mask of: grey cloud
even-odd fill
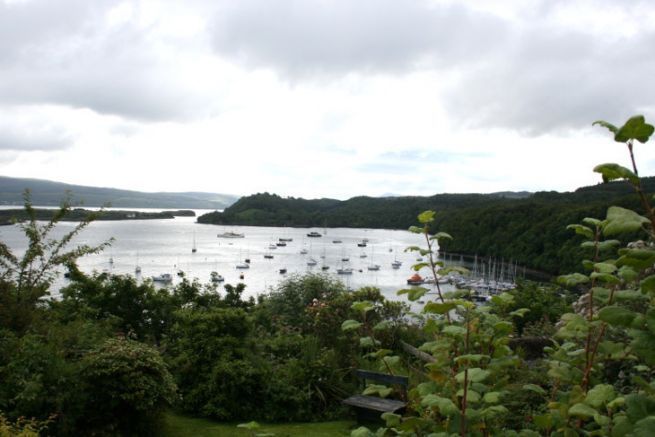
[[[232,57],[248,65],[271,67],[291,77],[305,78],[312,75],[346,74],[350,72],[404,72],[427,60],[441,64],[468,62],[477,62],[494,50],[495,41],[505,37],[502,21],[494,16],[474,12],[460,5],[441,5],[422,0],[397,1],[393,0],[332,1],[312,0],[285,0],[273,2],[266,0],[245,0],[231,3],[219,11],[212,25],[215,50],[222,55]]]
[[[459,84],[448,92],[445,102],[448,112],[470,126],[510,128],[528,135],[538,135],[546,132],[587,127],[595,120],[603,118],[619,124],[635,113],[654,109],[655,103],[655,90],[646,83],[655,73],[655,60],[644,52],[655,43],[655,34],[642,35],[617,41],[605,41],[601,38],[574,32],[565,32],[554,29],[540,29],[524,33],[518,39],[517,47],[508,49],[507,54],[480,68],[462,70]]]
[[[212,105],[211,98],[195,88],[194,80],[181,74],[190,72],[172,56],[166,56],[166,52],[158,49],[147,28],[137,28],[129,22],[109,29],[104,23],[105,15],[119,1],[111,0],[64,0],[57,2],[33,0],[29,2],[7,5],[0,2],[0,104],[57,104],[80,108],[89,108],[99,113],[116,115],[141,120],[164,120],[194,117]]]
[[[473,11],[464,5],[413,0],[402,2],[391,0],[332,1],[318,0],[245,0],[231,3],[219,11],[212,25],[215,52],[249,66],[271,68],[289,80],[311,80],[316,78],[342,76],[352,73],[380,73],[401,74],[417,70],[446,72],[455,82],[442,94],[442,102],[447,112],[459,123],[469,127],[499,127],[517,131],[527,136],[588,126],[594,119],[603,118],[620,122],[633,113],[654,109],[655,105],[655,88],[646,85],[655,72],[655,59],[650,52],[655,42],[653,35],[639,34],[619,40],[582,29],[568,29],[556,24],[558,8],[571,5],[563,1],[535,1],[517,21],[506,20],[492,14]],[[651,3],[636,0],[619,4],[605,0],[589,3],[596,8],[623,8],[633,15],[637,7],[652,9]]]

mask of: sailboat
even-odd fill
[[[369,271],[376,271],[380,270],[380,265],[375,263],[371,263],[367,268]],[[374,256],[374,247],[372,247],[371,254],[371,260]]]
[[[137,251],[136,257],[135,274],[140,274],[141,272],[141,268],[139,264],[139,255]]]
[[[402,266],[402,262],[398,260],[395,251],[394,253],[394,260],[391,264],[392,268],[394,269],[398,269]]]
[[[195,232],[194,230],[193,237],[193,243],[191,252],[194,253],[198,252],[197,251],[196,242]]]

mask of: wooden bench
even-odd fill
[[[386,412],[397,413],[402,413],[407,405],[405,401],[407,398],[408,377],[391,375],[359,369],[355,371],[355,375],[363,381],[366,387],[366,381],[373,381],[391,386],[399,386],[402,395],[403,401],[399,400],[383,398],[358,394],[350,397],[342,401],[343,404],[353,407],[357,415],[357,421],[360,423],[381,421],[380,415]]]

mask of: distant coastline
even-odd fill
[[[104,210],[100,211],[80,208],[73,208],[61,221],[75,222],[83,220],[92,214],[96,215],[95,220],[102,221],[137,220],[168,219],[172,219],[176,217],[195,217],[196,213],[192,210],[168,210],[156,212],[149,212],[126,210]],[[0,209],[0,225],[9,225],[26,220],[29,218],[24,208]],[[37,220],[50,220],[54,215],[57,210],[56,208],[36,208],[34,209]]]

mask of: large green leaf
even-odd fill
[[[603,231],[604,235],[608,236],[626,233],[634,232],[640,229],[650,221],[647,218],[642,216],[631,210],[615,206],[613,206],[608,209],[606,222],[603,227]]]
[[[428,302],[424,307],[423,312],[427,313],[438,314],[446,314],[458,305],[454,302],[444,302],[446,303]]]
[[[589,278],[585,275],[578,273],[572,273],[574,274],[563,275],[558,277],[557,280],[558,283],[566,287],[572,287],[589,282]]]
[[[369,384],[363,392],[363,394],[368,396],[372,395],[376,395],[380,397],[385,398],[390,395],[393,391],[393,389],[383,385]]]
[[[445,327],[444,327],[442,331],[445,334],[460,337],[465,335],[466,333],[466,329],[460,326],[454,325],[449,325]]]
[[[597,120],[592,123],[592,126],[597,125],[604,127],[608,129],[613,133],[615,134],[618,132],[618,128],[612,124],[602,120]]]
[[[436,212],[434,211],[428,210],[423,212],[418,215],[418,219],[419,223],[424,224],[425,224],[429,223],[433,221],[436,214]]]
[[[616,180],[627,180],[636,185],[639,181],[639,177],[635,173],[628,169],[615,163],[604,163],[606,164],[601,164],[594,167],[593,171],[601,174],[604,182],[608,182]]]
[[[616,398],[616,393],[614,387],[608,384],[598,384],[588,391],[587,395],[584,402],[594,408],[598,409],[605,405],[611,401]]]
[[[605,273],[593,272],[589,275],[591,279],[595,279],[598,281],[604,282],[606,284],[616,284],[620,283],[620,282],[619,278],[611,274]]]
[[[635,139],[642,143],[647,142],[649,138],[653,133],[655,129],[652,125],[646,123],[643,115],[632,116],[622,127],[621,126],[615,134],[615,141],[624,143],[632,139]]]
[[[603,273],[612,273],[616,271],[617,269],[616,265],[611,263],[605,262],[594,263],[594,268],[596,272]]]
[[[466,354],[455,358],[455,361],[458,365],[464,363],[478,363],[483,360],[490,359],[489,355],[479,354]]]
[[[574,230],[576,234],[581,235],[589,239],[593,239],[594,237],[594,233],[591,229],[586,226],[578,224],[571,224],[567,226],[567,229],[572,230]]]
[[[501,394],[500,392],[487,392],[483,397],[483,402],[486,403],[496,403],[500,402]]]
[[[636,423],[634,428],[633,435],[635,437],[651,437],[655,435],[655,416],[650,416],[641,420]]]
[[[363,426],[362,426],[350,432],[350,437],[375,437],[375,434],[372,432],[367,428]]]
[[[641,291],[644,293],[655,293],[655,275],[651,275],[641,281],[640,284]]]
[[[389,427],[395,427],[399,425],[400,425],[402,416],[392,413],[388,412],[381,414],[381,418],[386,421],[386,426]]]
[[[491,375],[490,371],[479,368],[469,368],[468,371],[468,380],[470,383],[477,382],[481,382]],[[462,371],[455,376],[458,383],[463,383],[466,371]]]
[[[585,224],[589,226],[598,227],[602,222],[601,220],[594,218],[586,217],[581,221]]]
[[[442,415],[447,416],[451,416],[458,413],[459,411],[457,407],[453,402],[453,401],[447,398],[444,398],[434,394],[431,394],[424,397],[421,401],[421,405],[426,407],[437,408]]]
[[[360,347],[363,348],[373,348],[380,345],[380,342],[371,337],[364,337],[360,338]]]
[[[537,393],[541,395],[546,395],[546,391],[541,387],[537,385],[533,384],[523,384],[522,389],[530,391]]]
[[[417,287],[418,288],[404,289],[397,291],[397,295],[400,295],[407,294],[408,300],[413,301],[419,300],[422,297],[429,291],[427,288]]]
[[[633,320],[638,314],[632,311],[627,308],[618,306],[608,306],[601,309],[598,314],[599,318],[610,325],[617,326],[629,327]]]
[[[361,327],[362,323],[359,322],[354,320],[347,320],[342,323],[341,327],[342,331],[346,331],[355,330]]]
[[[429,238],[432,240],[436,240],[440,242],[440,241],[445,240],[453,240],[453,238],[450,234],[443,232],[439,232]]]
[[[616,261],[618,266],[629,266],[634,268],[640,270],[652,267],[655,263],[655,251],[648,249],[619,249],[620,258]]]
[[[627,282],[631,282],[635,280],[639,275],[640,274],[631,267],[624,265],[618,271],[618,276],[623,280]]]
[[[598,413],[595,409],[590,406],[583,403],[578,403],[569,408],[568,413],[569,415],[584,418],[590,418],[594,417],[594,415]]]
[[[374,309],[375,307],[373,303],[369,301],[357,301],[352,304],[351,307],[354,311],[365,313]]]

